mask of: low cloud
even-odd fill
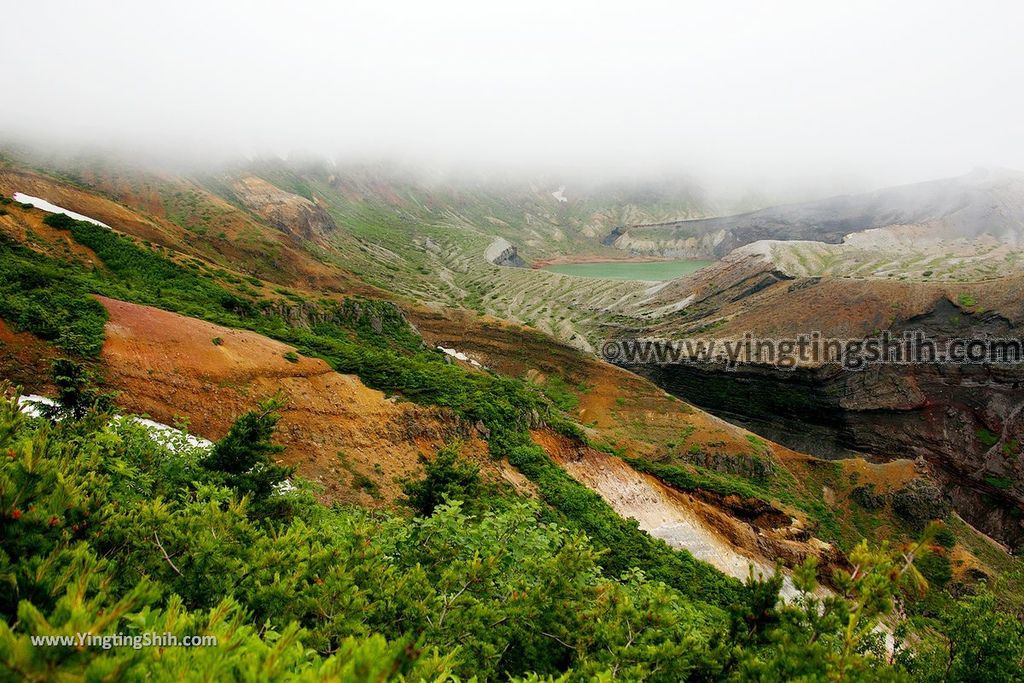
[[[814,185],[853,189],[962,173],[978,165],[1024,168],[1024,138],[1017,130],[1024,105],[1024,46],[1018,35],[1024,12],[1020,3],[783,3],[620,3],[613,8],[585,2],[476,3],[184,2],[156,5],[134,2],[28,2],[6,9],[0,55],[7,81],[0,111],[0,133],[55,145],[84,144],[207,160],[299,150],[333,159],[387,159],[427,166],[652,176],[685,171],[724,187]]]

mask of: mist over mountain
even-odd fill
[[[691,254],[694,241],[704,243],[711,235],[714,256],[723,256],[738,247],[760,240],[807,240],[837,244],[851,234],[879,228],[897,227],[904,231],[913,229],[916,236],[926,239],[970,239],[985,236],[1016,244],[1024,233],[1024,173],[1005,169],[977,169],[963,176],[888,188],[867,193],[837,196],[806,203],[777,206],[739,215],[681,221],[655,225],[621,226],[607,236],[606,243],[632,252],[669,256]]]
[[[540,2],[219,1],[85,3],[57,0],[4,6],[0,111],[0,680],[486,681],[809,681],[942,683],[1024,680],[1024,136],[1018,133],[1024,102],[1024,4],[1005,2]]]
[[[13,29],[0,46],[0,59],[18,86],[0,107],[0,131],[66,147],[76,144],[211,163],[239,156],[286,155],[295,150],[358,161],[388,159],[429,167],[629,177],[682,171],[697,175],[716,194],[742,195],[752,185],[791,201],[793,187],[809,188],[802,199],[955,175],[978,165],[1024,168],[1024,138],[1003,136],[1023,107],[1019,45],[1020,5],[998,2],[976,12],[955,4],[915,2],[850,6],[798,3],[779,8],[750,3],[696,4],[641,3],[626,9],[575,2],[551,4],[531,1],[496,9],[468,2],[417,4],[304,2],[284,14],[265,4],[183,2],[161,8],[118,0],[94,6],[69,1],[18,6],[7,17]]]

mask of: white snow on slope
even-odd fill
[[[204,438],[191,434],[170,426],[142,417],[133,416],[128,418],[118,417],[146,427],[154,440],[169,448],[174,449],[173,445],[176,440],[184,437],[189,446],[196,448],[209,448],[213,447],[213,442]]]
[[[18,401],[21,411],[33,417],[41,417],[43,412],[39,406],[55,406],[56,402],[51,399],[41,396],[32,394],[19,396]]]
[[[198,436],[190,434],[176,428],[145,418],[134,416],[129,417],[115,416],[114,420],[120,421],[125,420],[146,427],[154,441],[172,450],[177,450],[179,442],[183,439],[188,446],[196,448],[209,448],[213,446],[213,442]],[[20,396],[18,400],[22,412],[34,417],[41,417],[43,412],[40,406],[53,406],[57,405],[54,400],[43,396],[29,394]]]
[[[464,353],[452,348],[446,348],[442,346],[435,347],[444,353],[461,361],[469,363],[475,367],[483,368],[483,366],[477,361],[469,357]]]
[[[66,215],[76,220],[85,221],[109,229],[110,226],[97,220],[69,210],[49,202],[43,199],[17,192],[12,196],[15,201],[31,205],[44,211]]]
[[[136,416],[114,416],[113,421],[126,421],[145,427],[154,441],[172,452],[179,452],[182,446],[192,448],[211,449],[215,443],[206,439],[149,419]],[[57,405],[55,400],[43,396],[30,394],[19,396],[18,401],[21,411],[33,417],[42,417],[42,412],[40,406],[53,406]],[[289,478],[274,485],[275,494],[283,495],[298,489]]]

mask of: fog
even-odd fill
[[[199,160],[219,160],[235,155],[305,153],[350,160],[386,159],[425,166],[629,175],[685,172],[721,185],[810,184],[851,189],[965,173],[977,165],[1024,169],[1020,114],[1024,106],[1024,45],[1019,36],[1024,9],[1021,3],[869,2],[704,3],[482,2],[209,2],[13,2],[4,2],[4,34],[0,52],[6,84],[0,106],[0,134],[55,146],[86,145]]]

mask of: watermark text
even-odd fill
[[[861,370],[872,365],[965,364],[1024,364],[1024,338],[955,338],[939,339],[920,331],[892,332],[884,331],[874,336],[856,339],[839,339],[812,332],[788,338],[759,337],[749,332],[738,339],[691,338],[675,340],[641,338],[609,340],[603,344],[601,351],[605,359],[618,365],[720,364],[731,370],[746,364],[770,365],[784,370],[803,366],[838,365],[847,370]]]
[[[212,635],[178,636],[172,633],[143,632],[145,633],[126,633],[104,634],[80,633],[72,635],[32,635],[29,640],[34,647],[50,647],[73,648],[81,650],[86,648],[109,650],[116,648],[129,648],[137,650],[148,648],[201,647],[214,647],[218,645],[217,637]]]

